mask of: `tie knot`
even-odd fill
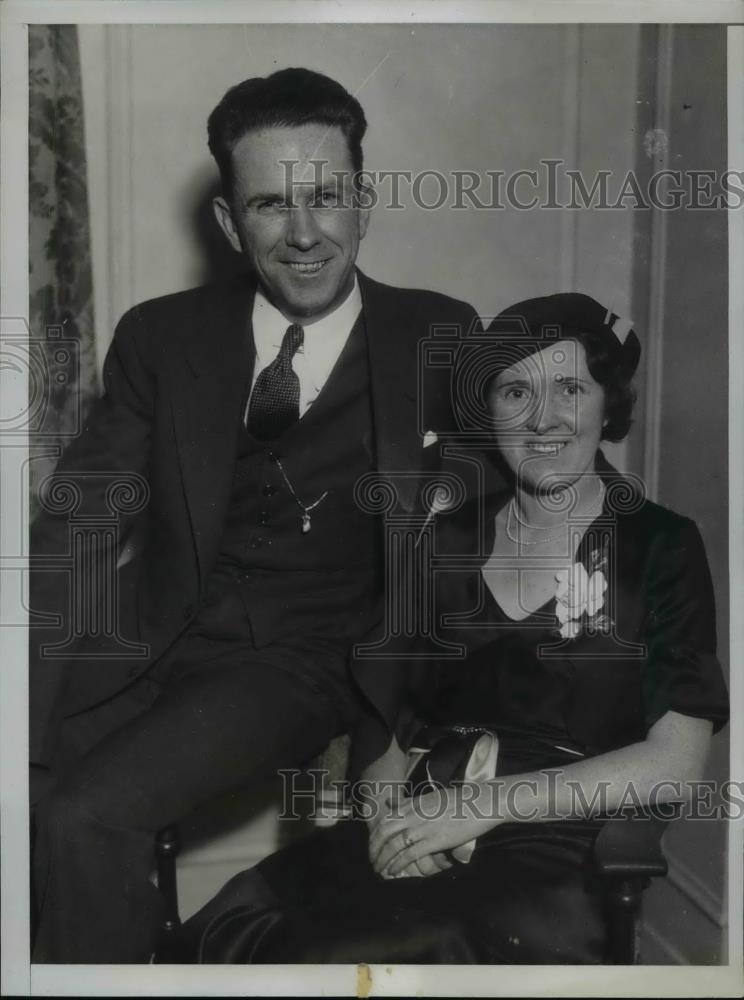
[[[304,342],[304,329],[301,325],[292,323],[288,326],[283,339],[280,351],[280,356],[284,359],[290,360]]]

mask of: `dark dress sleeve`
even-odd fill
[[[646,732],[669,710],[688,716],[712,720],[715,733],[729,720],[728,695],[716,649],[715,604],[711,576],[702,540],[697,526],[689,519],[676,516],[670,530],[656,535],[649,553],[647,591],[649,609],[645,637],[647,657],[643,680],[643,694]]]

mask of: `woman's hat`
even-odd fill
[[[621,376],[629,380],[636,370],[640,359],[641,349],[640,343],[630,321],[623,319],[588,295],[572,292],[561,293],[524,300],[502,311],[487,328],[486,335],[495,335],[515,345],[530,341],[528,353],[541,350],[558,340],[589,334],[600,339],[617,365]]]
[[[453,377],[455,407],[461,428],[487,430],[491,427],[488,400],[489,386],[499,372],[563,339],[578,339],[582,342],[588,336],[597,339],[606,350],[610,364],[614,366],[621,379],[630,380],[637,368],[641,352],[640,342],[629,321],[623,319],[588,295],[570,292],[527,299],[508,307],[492,320],[486,330],[463,340],[459,349]]]

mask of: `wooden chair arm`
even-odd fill
[[[666,876],[668,868],[661,844],[668,820],[647,814],[637,813],[607,820],[598,835],[594,847],[594,867],[600,875],[608,878],[631,877],[637,876],[645,878]]]

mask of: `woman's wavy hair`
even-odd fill
[[[632,416],[636,398],[636,392],[631,379],[618,364],[616,355],[610,352],[606,339],[590,332],[576,331],[566,338],[574,340],[584,346],[588,370],[593,378],[603,388],[605,395],[605,424],[600,438],[609,442],[618,442],[624,439],[632,426]]]

